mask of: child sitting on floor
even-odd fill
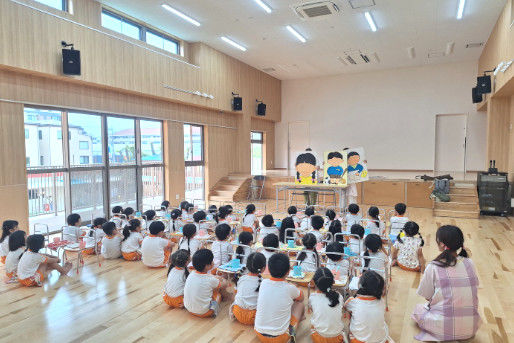
[[[114,259],[118,258],[122,256],[121,251],[121,246],[122,238],[116,228],[116,224],[113,222],[107,222],[102,225],[103,232],[104,230],[105,235],[102,240],[101,255],[106,259]]]
[[[424,245],[424,241],[420,233],[418,224],[412,221],[408,221],[404,226],[403,230],[406,235],[402,238],[399,234],[393,247],[392,260],[393,265],[399,264],[397,265],[404,270],[413,271],[421,271],[423,274],[425,267],[425,260],[423,255],[422,248]]]
[[[121,244],[121,250],[123,258],[128,261],[137,261],[141,260],[141,245],[143,240],[143,236],[141,233],[141,221],[137,219],[131,219],[128,224],[123,230],[123,238]]]
[[[163,301],[172,308],[184,308],[184,289],[186,280],[189,275],[189,271],[187,267],[190,261],[190,255],[188,251],[181,249],[179,249],[171,255],[171,263],[168,270],[167,279],[164,289]]]
[[[215,233],[217,240],[212,243],[211,247],[214,257],[214,265],[217,269],[217,267],[226,263],[232,259],[233,252],[233,248],[231,243],[229,240],[230,236],[231,228],[228,224],[223,223],[216,226]]]
[[[131,207],[127,207],[122,212],[125,217],[122,223],[122,227],[124,227],[129,224],[128,223],[130,220],[134,218],[134,209]]]
[[[4,262],[5,264],[7,255],[9,252],[9,236],[14,232],[18,230],[18,222],[14,220],[6,220],[3,222],[2,229],[2,235],[0,239],[0,259],[3,264]]]
[[[209,317],[216,317],[218,313],[220,302],[224,299],[230,298],[230,294],[225,291],[228,286],[228,282],[219,277],[206,273],[213,268],[213,264],[214,256],[211,250],[205,249],[199,249],[193,256],[192,263],[195,270],[187,277],[184,289],[184,307],[192,314],[198,317],[204,318]]]
[[[356,204],[350,204],[348,207],[348,212],[350,212],[346,214],[346,221],[347,229],[349,229],[355,224],[360,224],[362,217],[359,213],[360,209],[358,205]]]
[[[325,218],[324,227],[326,227],[328,228],[335,219],[336,218],[336,214],[334,210],[330,209],[328,209],[325,214]]]
[[[236,258],[240,259],[240,263],[242,264],[246,264],[247,259],[250,254],[252,253],[252,249],[251,246],[253,243],[253,236],[250,232],[246,232],[244,231],[239,234],[238,239],[238,243],[241,244],[241,245],[237,246],[235,253],[236,253]],[[242,245],[246,245],[244,246],[240,246]]]
[[[368,209],[368,214],[370,218],[371,219],[367,221],[367,224],[366,229],[368,229],[370,233],[376,234],[380,236],[384,236],[385,232],[384,223],[380,220],[379,215],[379,210],[377,207],[373,206]]]
[[[221,206],[218,211],[214,218],[217,224],[224,223],[228,221],[227,218],[229,214],[229,209],[225,206]]]
[[[92,224],[92,228],[90,228],[86,234],[83,239],[85,242],[85,250],[83,250],[83,253],[89,255],[95,254],[101,250],[101,243],[103,238],[105,234],[101,226],[108,221],[104,218],[99,217],[94,219]],[[95,250],[95,244],[98,245]]]
[[[335,236],[338,234],[342,233],[342,226],[341,221],[336,219],[337,220],[332,221],[332,222],[329,227],[328,230],[332,235],[334,241],[336,241],[340,242],[344,241],[344,237],[341,235]]]
[[[155,221],[150,225],[149,230],[150,234],[144,238],[141,246],[142,260],[143,264],[152,268],[162,268],[167,266],[172,249],[175,244],[169,240],[164,238],[164,224],[160,221]]]
[[[210,205],[208,209],[208,213],[206,219],[210,221],[214,220],[214,216],[215,216],[218,210],[217,209],[216,205]]]
[[[342,320],[343,300],[342,295],[332,289],[335,281],[334,276],[329,269],[321,267],[317,269],[314,275],[313,280],[316,286],[316,291],[311,294],[309,298],[309,307],[312,312],[311,317],[311,338],[314,343],[336,343],[343,342],[343,336],[344,324]]]
[[[291,337],[295,338],[295,328],[304,317],[304,296],[300,289],[285,280],[290,271],[290,262],[289,257],[285,254],[273,254],[268,261],[268,268],[272,278],[263,280],[260,287],[257,303],[257,308],[254,328],[257,334],[258,338],[261,342],[288,342]]]
[[[299,227],[301,221],[297,216],[297,207],[295,206],[290,206],[287,211],[288,212],[288,216],[292,218],[295,225],[295,227]]]
[[[122,227],[124,216],[122,212],[123,212],[123,208],[120,206],[114,206],[112,209],[112,216],[110,221],[115,223],[117,229],[119,229]]]
[[[264,250],[260,251],[265,257],[267,262],[271,256],[276,253],[278,248],[279,248],[279,240],[277,235],[273,234],[270,234],[266,236],[262,242],[262,243]]]
[[[364,261],[364,265],[366,269],[372,270],[380,274],[384,279],[386,273],[388,257],[386,251],[384,250],[382,240],[380,236],[375,234],[370,234],[365,237],[364,244],[366,248]],[[365,257],[372,257],[371,259]]]
[[[182,249],[188,251],[191,257],[198,250],[202,247],[201,241],[195,238],[197,231],[197,227],[193,224],[185,224],[182,230],[183,235],[178,244],[178,249]]]
[[[156,212],[153,210],[148,210],[144,212],[143,215],[145,219],[145,230],[148,230],[152,223],[153,223],[156,216]]]
[[[405,224],[409,221],[408,217],[404,217],[407,208],[405,204],[403,203],[399,203],[394,206],[395,211],[395,215],[390,218],[390,234],[395,237],[399,235],[403,228]]]
[[[246,208],[246,212],[243,218],[243,220],[242,227],[243,231],[247,231],[253,233],[258,226],[259,222],[256,216],[255,215],[256,208],[254,204],[248,204]]]
[[[26,251],[22,254],[18,264],[17,270],[18,280],[21,284],[28,287],[35,286],[42,286],[42,283],[52,270],[57,270],[61,275],[65,275],[72,269],[72,263],[67,262],[62,267],[59,263],[61,262],[59,258],[49,255],[39,253],[39,250],[43,249],[45,240],[44,236],[40,234],[29,235],[26,242],[27,247]]]
[[[388,326],[385,321],[385,304],[381,299],[384,294],[384,279],[376,272],[369,270],[363,273],[359,280],[359,289],[356,297],[352,297],[347,300],[344,306],[351,314],[350,325],[350,338],[352,343],[377,342],[387,342],[389,338]]]
[[[363,240],[365,232],[365,229],[359,224],[355,224],[351,226],[350,233],[359,237],[359,240],[355,237],[350,237],[348,244],[349,248],[350,246],[350,251],[355,255],[363,254],[364,252],[364,244]]]
[[[309,233],[313,234],[316,238],[317,243],[321,243],[323,240],[323,235],[320,231],[323,227],[324,221],[322,217],[318,215],[316,215],[311,217],[311,229]]]
[[[201,235],[207,235],[207,234],[209,230],[209,224],[205,223],[206,217],[206,213],[203,211],[198,211],[193,214],[193,221],[198,233]]]
[[[262,278],[261,273],[266,269],[266,259],[262,253],[251,253],[247,260],[246,267],[249,273],[242,275],[240,273],[235,276],[234,281],[236,284],[236,295],[229,314],[234,316],[240,323],[247,325],[253,325],[255,320],[258,296]]]
[[[173,233],[179,231],[180,228],[183,227],[183,223],[180,218],[181,214],[181,212],[179,209],[175,209],[171,211],[170,216],[171,221],[169,227],[168,229],[167,227],[167,231]]]
[[[80,214],[73,213],[67,216],[67,222],[68,226],[63,227],[62,233],[63,239],[72,243],[78,243],[82,236],[81,223],[82,225]]]
[[[275,234],[278,238],[279,234],[279,231],[277,227],[276,227],[274,223],[274,219],[272,215],[268,214],[263,217],[261,221],[262,225],[260,229],[259,240],[262,242],[265,237],[270,234]]]
[[[5,265],[6,275],[9,283],[17,279],[17,270],[20,259],[25,250],[25,246],[26,244],[25,239],[26,233],[23,231],[19,230],[14,232],[10,235],[9,244],[9,252],[6,258]]]
[[[304,246],[304,250],[297,255],[298,265],[302,267],[302,271],[307,272],[314,272],[318,268],[320,263],[318,254],[316,250],[316,246],[317,242],[316,237],[312,233],[308,233],[302,238],[302,242]]]
[[[334,242],[329,244],[326,248],[326,255],[328,259],[327,264],[326,262],[326,267],[334,273],[338,273],[342,276],[348,276],[350,268],[349,260],[344,258],[343,254],[344,252],[344,245],[339,242]]]
[[[305,232],[306,231],[308,231],[311,227],[312,226],[311,221],[311,217],[315,215],[315,212],[314,207],[310,206],[306,208],[304,214],[306,215],[305,216],[301,221],[300,225],[300,229]]]
[[[280,242],[285,243],[287,243],[289,239],[290,240],[296,240],[296,236],[295,231],[296,233],[294,220],[290,217],[287,217],[282,220],[279,230],[279,238]]]

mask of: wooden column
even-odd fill
[[[164,123],[164,137],[165,147],[164,152],[165,174],[165,198],[170,201],[171,204],[177,205],[181,200],[185,198],[185,174],[184,151],[184,139],[183,124],[178,122],[166,121]]]
[[[512,154],[514,149],[511,145],[510,129],[511,119],[510,111],[511,107],[510,101],[510,97],[494,97],[489,100],[487,106],[487,165],[490,160],[496,160],[496,167],[501,171],[507,171],[509,166],[509,158]]]

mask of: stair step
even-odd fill
[[[232,180],[240,180],[244,181],[249,178],[249,175],[241,174],[229,174],[227,177],[227,179]]]
[[[228,198],[232,198],[235,192],[236,191],[226,191],[217,189],[213,189],[210,194],[214,196],[219,196]]]
[[[477,193],[476,188],[464,187],[450,187],[450,194],[472,195],[476,195]]]
[[[434,212],[434,216],[439,217],[444,217],[463,218],[478,219],[480,215],[480,211],[455,211],[449,210],[435,209]]]
[[[227,184],[218,184],[220,185],[215,185],[217,186],[213,189],[215,190],[226,191],[230,191],[234,192],[238,190],[240,186],[241,185]]]
[[[438,210],[442,210],[461,211],[475,211],[479,210],[478,204],[476,203],[466,203],[456,202],[450,201],[452,202],[435,202],[435,209]]]
[[[234,201],[230,198],[219,196],[209,196],[209,201],[226,202],[231,202]]]
[[[478,197],[477,195],[459,194],[453,194],[451,193],[449,194],[450,198],[451,203],[452,202],[465,203],[469,203],[478,204]]]

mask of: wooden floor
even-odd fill
[[[223,303],[220,315],[214,319],[201,319],[191,316],[184,310],[170,310],[161,300],[166,271],[162,270],[148,269],[139,262],[105,261],[100,268],[94,257],[86,259],[86,265],[79,274],[60,278],[54,273],[42,288],[27,288],[14,284],[0,283],[0,342],[167,342],[257,342],[252,328],[230,320],[228,316],[229,303]],[[458,225],[465,233],[466,245],[472,252],[480,277],[479,302],[483,323],[473,342],[514,342],[514,239],[513,218],[485,217],[478,219],[433,218],[431,210],[419,209],[408,209],[409,217],[419,223],[426,242],[424,253],[429,261],[437,254],[434,236],[437,227],[444,224]],[[389,293],[390,311],[386,314],[392,338],[397,342],[413,342],[417,329],[410,318],[413,306],[423,300],[415,294],[421,275],[393,268],[393,279]],[[309,342],[309,320],[301,324],[298,334],[298,342]],[[0,267],[1,276],[6,272]]]

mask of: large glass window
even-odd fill
[[[67,0],[35,0],[38,2],[48,6],[62,11],[66,11],[67,9]]]
[[[149,44],[172,53],[177,54],[179,53],[179,43],[171,39],[165,37],[159,34],[154,33],[147,30],[146,35],[146,42]]]
[[[263,132],[258,132],[252,131],[251,134],[251,175],[261,175],[264,168],[264,158],[263,160],[264,145]]]
[[[136,160],[135,141],[135,119],[115,117],[107,117],[108,135],[108,144],[109,162],[112,164],[135,164]]]
[[[98,216],[104,216],[104,190],[103,174],[102,170],[90,170],[86,171],[73,171],[70,173],[71,193],[71,198],[72,212],[80,214],[83,221],[88,221]]]
[[[70,166],[99,165],[103,164],[102,141],[102,116],[80,113],[70,113],[68,115],[68,136],[70,156]]]
[[[205,196],[204,192],[205,184],[204,170],[205,163],[203,155],[203,127],[198,125],[184,124],[184,149],[186,186],[185,193],[186,199],[191,201],[196,200],[204,200]]]
[[[158,121],[144,120],[140,120],[139,125],[141,141],[141,157],[142,165],[141,169],[143,198],[142,199],[144,210],[151,208],[159,207],[163,200],[164,188],[164,174],[162,136],[162,122]]]
[[[132,38],[140,40],[141,38],[141,30],[140,26],[132,22],[131,21],[116,14],[103,10],[101,14],[101,21],[103,26],[109,29],[123,34]]]

